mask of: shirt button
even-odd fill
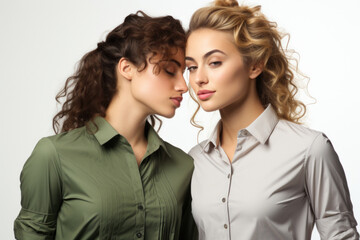
[[[224,224],[224,228],[227,229],[228,228],[227,224]]]
[[[240,150],[242,149],[242,146],[237,146],[237,149]]]
[[[141,236],[143,235],[139,232],[135,235],[139,238],[143,237]]]
[[[139,205],[138,208],[139,210],[143,210],[144,209],[142,205]]]
[[[226,203],[224,202],[226,202],[226,198],[222,198],[222,202]]]
[[[228,173],[227,178],[230,178],[231,175],[229,174]]]

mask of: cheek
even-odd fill
[[[158,94],[158,86],[156,86],[157,80],[155,77],[150,74],[144,74],[140,78],[134,79],[136,80],[132,82],[132,93],[134,97],[138,100],[142,102],[148,102],[154,100],[154,98],[157,98]]]
[[[245,88],[246,89],[250,81],[247,74],[243,68],[230,68],[230,70],[228,71],[224,71],[218,74],[216,77],[218,80],[218,84],[221,85],[221,89],[226,89],[227,91],[234,92],[238,92],[244,89]],[[236,69],[235,71],[233,70]]]
[[[188,80],[189,78],[189,81],[190,87],[195,90],[195,88],[196,90],[198,86],[197,85],[194,80],[194,76],[193,78],[190,74]]]
[[[161,101],[165,99],[165,98],[169,98],[171,94],[172,86],[171,80],[165,78],[161,78],[161,76],[156,76],[151,79],[146,79],[147,81],[142,88],[141,92],[145,97],[145,94],[148,98],[150,97],[149,101]]]
[[[133,84],[133,88],[132,89],[135,96],[135,97],[140,98],[151,94],[153,90],[152,87],[153,89],[152,85],[148,79],[145,79],[145,80],[137,82],[135,83],[137,84]]]
[[[171,81],[168,79],[159,77],[152,80],[154,80],[152,83],[153,92],[158,95],[159,95],[159,98],[162,95],[168,95],[172,88]]]

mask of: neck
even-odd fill
[[[107,109],[105,118],[116,131],[124,137],[133,147],[142,143],[146,142],[146,137],[144,133],[147,114],[141,111],[140,107],[132,106],[134,105],[124,93],[121,93],[114,96]]]
[[[223,146],[223,143],[229,144],[235,144],[237,141],[237,135],[238,131],[245,128],[251,124],[264,110],[259,98],[257,96],[253,98],[249,98],[243,102],[239,103],[235,103],[225,108],[220,110],[221,119],[222,127],[222,131],[220,137],[220,141]]]

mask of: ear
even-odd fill
[[[117,71],[119,75],[130,81],[132,80],[133,76],[134,70],[136,70],[135,64],[134,66],[128,59],[122,57],[119,61],[117,65]]]
[[[249,78],[251,79],[255,79],[262,73],[263,69],[263,65],[262,63],[258,63],[256,64],[255,64],[250,67],[249,74]]]

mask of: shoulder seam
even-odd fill
[[[304,170],[304,186],[306,190],[307,193],[306,185],[307,173],[308,175],[307,169],[309,153],[312,148],[314,143],[319,137],[323,135],[323,133],[322,132],[318,132],[318,134],[316,135],[307,149],[307,150],[305,154],[303,166]]]

